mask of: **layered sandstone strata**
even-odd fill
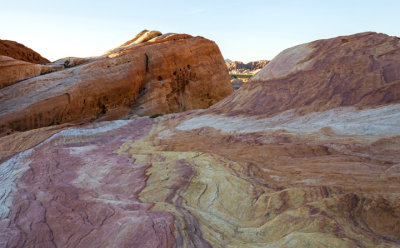
[[[0,40],[0,89],[18,82],[27,79],[41,75],[59,70],[65,67],[56,65],[43,65],[49,63],[49,61],[41,56],[40,54],[25,46],[19,43],[13,41],[5,40]],[[2,95],[0,93],[0,98]]]
[[[20,60],[17,60],[7,56],[0,56],[0,89],[21,81],[27,79],[59,70],[64,68],[63,66],[55,65],[44,65],[31,63]]]
[[[8,148],[1,156],[0,168],[2,196],[0,200],[0,246],[9,247],[35,246],[40,247],[369,247],[400,247],[400,127],[400,107],[398,94],[390,95],[398,87],[400,76],[390,69],[398,66],[400,46],[397,38],[375,33],[366,33],[314,42],[285,51],[264,68],[257,78],[251,81],[226,100],[207,110],[194,110],[155,118],[139,117],[135,119],[94,123],[76,127],[57,126],[16,133],[0,138],[0,148]],[[320,67],[327,55],[335,55],[331,60]],[[328,91],[336,101],[325,97]],[[297,95],[303,95],[304,101],[298,100]]]
[[[0,131],[11,130],[25,130],[68,122],[84,122],[99,119],[117,119],[128,114],[141,115],[149,115],[170,113],[199,108],[207,108],[230,94],[234,90],[230,84],[228,73],[218,46],[213,42],[201,37],[193,37],[189,35],[173,34],[162,35],[157,32],[145,32],[140,36],[101,56],[86,59],[70,58],[55,62],[52,66],[62,66],[66,69],[22,81],[0,90]]]
[[[224,113],[250,115],[260,114],[270,116],[291,109],[296,109],[296,112],[307,113],[326,110],[339,107],[352,106],[359,108],[369,107],[400,102],[400,39],[396,37],[391,37],[384,34],[366,33],[361,33],[355,35],[325,40],[320,40],[296,46],[283,51],[238,92],[225,99],[225,101],[215,108]]]

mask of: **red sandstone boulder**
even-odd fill
[[[169,34],[160,36],[158,32],[144,32],[143,35],[101,56],[87,59],[71,59],[55,62],[54,65],[59,66],[63,64],[66,69],[26,80],[0,90],[3,96],[0,100],[0,131],[12,129],[21,131],[41,127],[68,122],[79,122],[100,119],[118,119],[128,114],[149,115],[170,113],[199,108],[207,108],[230,94],[233,90],[229,80],[229,75],[218,47],[215,43],[201,37],[193,37],[189,35]]]

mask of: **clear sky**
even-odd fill
[[[143,29],[158,30],[163,33],[172,32],[203,36],[216,42],[219,46],[224,57],[234,60],[248,61],[272,58],[284,49],[302,43],[314,40],[367,31],[374,31],[396,36],[400,36],[400,0],[240,0],[202,0],[198,1],[158,0],[125,1],[119,0],[0,0],[0,39],[16,40],[37,51],[50,60],[71,56],[81,57],[98,55],[127,41]]]

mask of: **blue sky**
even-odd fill
[[[51,60],[69,56],[81,57],[99,55],[109,49],[119,45],[128,40],[143,29],[158,30],[164,33],[172,32],[203,36],[216,42],[219,46],[225,58],[246,61],[272,58],[284,49],[298,44],[314,40],[367,31],[374,31],[396,36],[400,36],[400,0],[337,0],[333,1],[323,0],[251,0],[243,1],[231,0],[227,1],[219,0],[186,1],[170,0],[159,1],[89,0],[24,0],[0,0],[0,39],[16,40],[32,48]]]

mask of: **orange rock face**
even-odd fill
[[[128,114],[149,115],[169,113],[198,108],[206,108],[222,99],[231,93],[233,89],[229,81],[229,76],[219,49],[215,43],[201,37],[194,37],[187,35],[172,34],[160,36],[159,33],[145,32],[143,38],[138,38],[141,42],[131,42],[109,52],[102,56],[84,60],[68,60],[68,64],[63,63],[66,69],[26,80],[0,90],[3,96],[0,100],[0,130],[24,130],[68,122],[79,122],[97,119],[116,119]]]
[[[27,79],[58,70],[64,68],[64,66],[35,64],[19,60],[14,59],[10,57],[0,55],[0,89],[26,79]]]
[[[0,246],[9,247],[229,247],[382,247],[400,247],[400,97],[395,90],[400,79],[397,71],[399,47],[397,38],[375,33],[366,33],[313,42],[286,50],[269,63],[255,78],[228,98],[206,110],[194,110],[151,118],[146,117],[95,123],[71,127],[62,125],[14,133],[0,138],[0,148],[7,151],[0,153]],[[329,54],[332,63],[324,63]],[[325,98],[326,94],[337,100]]]
[[[25,46],[21,44],[14,41],[4,40],[0,40],[0,55],[11,57],[15,59],[32,63],[39,64],[45,64],[51,62],[45,58],[43,58],[40,54]]]

